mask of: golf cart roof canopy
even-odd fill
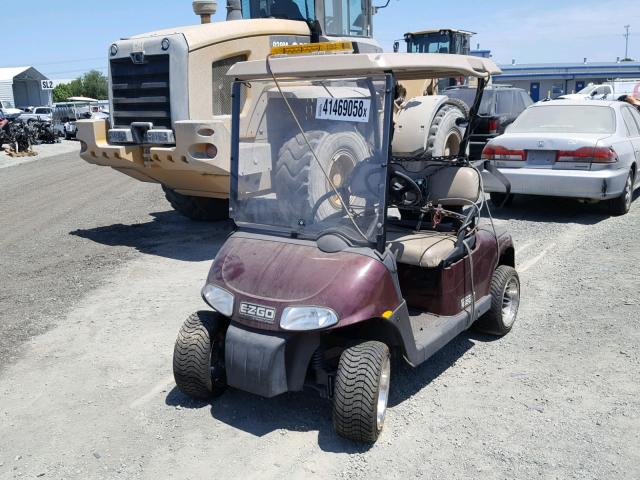
[[[417,80],[431,78],[445,78],[461,76],[484,78],[502,73],[495,63],[489,59],[462,55],[407,53],[373,53],[366,54],[295,55],[270,58],[271,71],[279,78],[318,78],[358,76],[393,72],[398,80]],[[227,75],[241,80],[262,79],[271,77],[266,60],[240,62],[231,67]]]

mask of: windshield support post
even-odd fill
[[[385,103],[384,108],[385,116],[384,120],[386,123],[383,133],[382,146],[387,149],[386,154],[386,163],[384,166],[386,172],[384,190],[383,201],[381,206],[382,210],[382,219],[381,217],[382,228],[381,232],[377,235],[377,243],[376,248],[379,253],[383,255],[386,250],[386,237],[387,225],[389,189],[390,179],[389,166],[392,161],[392,137],[394,128],[393,113],[393,104],[396,80],[392,72],[386,72],[385,79]]]
[[[234,216],[233,206],[238,197],[239,169],[239,157],[240,135],[241,92],[242,82],[235,78],[232,89],[231,143],[230,174],[230,191],[229,216],[232,220]]]
[[[488,83],[488,79],[482,78],[478,78],[478,84],[475,97],[474,102],[470,110],[468,122],[460,149],[460,150],[465,157],[469,144],[471,135],[477,126],[479,118],[478,114],[486,86]]]

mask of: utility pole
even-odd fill
[[[625,61],[629,61],[629,48],[630,30],[631,25],[625,25],[624,27],[626,31],[624,35],[626,43],[625,50]]]

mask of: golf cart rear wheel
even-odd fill
[[[378,438],[384,425],[390,385],[390,355],[389,348],[382,342],[370,341],[346,349],[341,356],[335,383],[333,410],[333,422],[336,432],[342,437],[359,442],[374,443]]]
[[[228,199],[218,199],[183,195],[163,185],[162,187],[166,198],[174,209],[182,215],[192,220],[199,221],[219,221],[229,219],[229,203]]]
[[[174,347],[173,366],[174,378],[177,386],[182,393],[195,399],[207,401],[222,394],[227,386],[224,368],[224,329],[225,323],[218,314],[212,312],[200,311],[187,318],[180,330]]]
[[[500,265],[494,272],[491,283],[491,309],[473,325],[479,331],[493,335],[499,336],[503,336],[510,332],[516,320],[517,315],[520,302],[520,283],[518,273],[514,268],[504,265]]]

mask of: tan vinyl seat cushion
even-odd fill
[[[424,268],[437,268],[452,254],[455,248],[457,238],[455,234],[449,233],[427,231],[423,231],[419,233],[412,234],[405,231],[390,230],[387,234],[387,244],[390,249],[396,256],[397,263],[418,266]]]

